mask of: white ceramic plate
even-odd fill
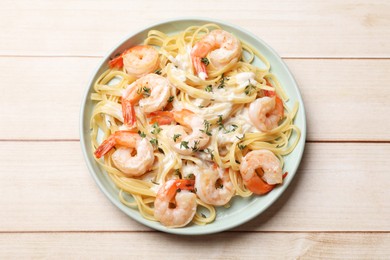
[[[242,224],[254,218],[267,209],[286,189],[291,182],[299,166],[304,149],[306,134],[306,122],[303,102],[298,88],[296,82],[283,61],[273,49],[255,35],[237,26],[227,23],[210,19],[189,18],[171,20],[152,25],[131,34],[107,54],[94,73],[88,85],[82,102],[80,120],[80,133],[82,150],[88,167],[97,184],[110,201],[130,217],[143,224],[154,229],[170,233],[189,235],[209,234],[227,230]],[[240,39],[248,43],[258,50],[267,58],[271,65],[271,72],[275,74],[286,91],[290,99],[286,104],[291,108],[297,100],[300,105],[299,110],[294,123],[301,129],[301,137],[298,144],[293,152],[285,157],[285,165],[283,170],[289,172],[283,184],[273,189],[273,191],[264,196],[253,196],[249,198],[244,198],[234,197],[231,203],[231,207],[227,209],[220,207],[217,210],[217,219],[212,223],[204,226],[190,225],[186,227],[173,229],[167,228],[157,222],[147,220],[142,217],[137,210],[127,207],[120,202],[118,196],[118,190],[110,180],[106,173],[98,166],[93,157],[90,136],[90,128],[89,124],[94,104],[90,99],[90,96],[93,91],[93,84],[101,73],[109,67],[107,65],[110,58],[134,45],[141,44],[146,37],[149,30],[154,29],[159,30],[168,34],[179,32],[192,25],[201,25],[208,23],[214,23],[220,25],[223,29],[232,33]],[[293,134],[292,138],[296,138]]]

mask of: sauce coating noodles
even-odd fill
[[[180,227],[191,223],[202,225],[213,222],[216,218],[216,207],[223,206],[228,207],[233,196],[246,197],[269,193],[275,185],[282,185],[284,156],[292,152],[300,139],[300,129],[293,124],[300,104],[294,104],[292,108],[286,106],[288,97],[274,74],[270,72],[270,64],[260,52],[215,24],[206,24],[202,26],[192,26],[174,35],[168,35],[161,31],[151,30],[142,45],[131,48],[109,62],[110,67],[96,80],[91,99],[96,102],[91,119],[91,138],[96,160],[120,191],[118,195],[122,203],[129,207],[137,209],[144,218],[160,222],[167,227]]]

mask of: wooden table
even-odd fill
[[[0,113],[1,118],[0,141],[0,258],[149,258],[160,259],[165,257],[194,259],[215,258],[225,259],[288,258],[390,258],[390,100],[390,1],[349,0],[309,1],[300,0],[280,2],[270,1],[184,1],[172,0],[151,2],[141,1],[55,1],[1,0],[0,5],[0,60],[1,76]],[[99,189],[88,172],[81,151],[78,128],[81,99],[91,75],[105,53],[129,33],[152,23],[179,16],[211,17],[234,23],[254,33],[274,47],[287,63],[295,77],[301,90],[307,111],[308,133],[304,158],[293,182],[280,199],[263,214],[247,224],[223,233],[200,237],[184,237],[157,232],[135,222],[112,205]]]

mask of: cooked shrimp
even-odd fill
[[[171,89],[171,85],[169,81],[165,78],[156,74],[149,74],[137,80],[127,87],[122,96],[122,107],[124,119],[124,124],[129,126],[133,126],[136,120],[136,117],[134,107],[137,103],[144,113],[150,113],[158,110],[163,108],[167,105],[170,94]]]
[[[284,110],[282,101],[278,96],[270,97],[265,97],[259,98],[252,102],[249,106],[249,117],[251,121],[259,130],[263,132],[267,132],[277,127],[279,122],[283,117]]]
[[[145,75],[156,71],[159,65],[159,58],[157,50],[151,46],[143,45],[145,46],[135,46],[123,52],[119,57],[115,58],[109,62],[110,69],[115,67],[120,68],[124,67],[127,73],[128,74],[139,78]]]
[[[206,65],[202,62],[202,58],[205,58],[208,54],[208,59],[211,64],[215,67],[219,69],[231,62],[237,62],[242,53],[242,49],[240,41],[235,37],[231,34],[223,30],[218,29],[212,31],[205,36],[199,41],[195,44],[191,52],[191,56],[193,65],[196,72],[199,77],[203,79],[207,78],[207,74]]]
[[[127,131],[117,131],[106,139],[96,150],[94,154],[98,158],[104,155],[114,147],[119,146],[116,151],[112,155],[112,159],[116,167],[121,171],[126,174],[130,176],[139,176],[144,174],[152,167],[154,160],[153,147],[149,141],[145,138],[141,138],[138,134]],[[132,155],[135,149],[136,155]]]
[[[196,195],[188,190],[192,190],[194,185],[193,181],[189,180],[182,180],[170,180],[166,182],[163,186],[161,186],[157,194],[156,199],[154,203],[154,214],[155,218],[159,221],[165,226],[173,228],[176,227],[182,227],[188,224],[193,218],[196,212],[197,205],[196,200]]]
[[[151,122],[157,122],[161,125],[165,124],[169,124],[172,122],[177,122],[181,125],[175,125],[170,128],[167,133],[169,142],[173,150],[180,154],[187,155],[202,149],[208,144],[210,137],[203,131],[204,127],[204,119],[189,110],[183,109],[184,110],[171,112],[167,111],[159,111],[152,114],[154,117]]]
[[[235,193],[235,190],[233,184],[230,179],[228,169],[222,169],[215,166],[211,169],[201,169],[199,173],[196,174],[195,181],[195,187],[196,193],[200,199],[204,202],[212,205],[221,206],[227,204]]]
[[[240,172],[244,183],[248,189],[254,193],[259,195],[264,194],[272,190],[275,184],[282,183],[283,177],[279,159],[269,150],[254,150],[246,154],[242,161],[240,165]]]

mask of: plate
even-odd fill
[[[87,165],[92,176],[102,191],[112,203],[129,216],[135,220],[151,228],[165,232],[186,235],[194,235],[209,234],[219,232],[233,228],[246,222],[254,218],[263,212],[276,201],[287,188],[295,175],[301,159],[304,150],[306,134],[306,123],[304,105],[299,90],[295,81],[288,68],[279,56],[270,46],[253,34],[235,25],[220,21],[211,19],[195,18],[186,18],[165,21],[149,26],[131,34],[127,37],[108,53],[101,62],[95,71],[88,85],[83,98],[80,117],[80,138],[82,150]],[[110,180],[106,173],[98,166],[93,157],[90,135],[89,124],[94,104],[89,98],[93,90],[93,84],[101,73],[107,69],[107,64],[110,58],[130,47],[141,43],[147,36],[148,31],[152,29],[159,30],[168,34],[179,32],[192,25],[200,25],[207,23],[213,23],[217,24],[227,31],[232,32],[235,36],[251,45],[258,50],[267,58],[271,65],[271,72],[275,74],[284,88],[290,99],[286,104],[291,108],[297,100],[300,106],[294,123],[301,129],[301,137],[298,144],[292,153],[285,157],[285,162],[284,171],[289,172],[283,184],[277,187],[271,192],[264,196],[253,196],[249,198],[244,198],[234,197],[229,208],[218,207],[216,220],[212,223],[204,226],[192,225],[181,228],[167,228],[158,222],[150,221],[142,217],[137,210],[127,207],[120,202],[118,196],[118,190]]]

